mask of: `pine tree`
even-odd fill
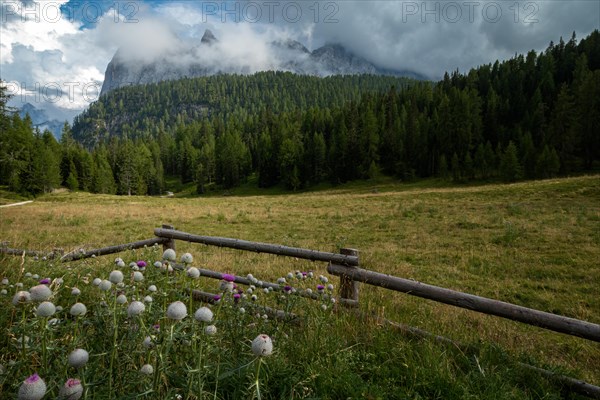
[[[522,177],[522,168],[519,162],[517,153],[517,149],[514,143],[510,141],[505,150],[502,156],[500,164],[500,172],[502,179],[506,182],[514,182]]]
[[[65,183],[68,189],[72,191],[78,190],[79,186],[78,178],[77,175],[77,171],[74,162],[71,160],[69,164],[69,173],[68,175]]]

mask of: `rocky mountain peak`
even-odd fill
[[[214,35],[211,30],[207,29],[206,29],[201,39],[201,43],[210,45],[218,41],[216,37]]]

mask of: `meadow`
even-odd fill
[[[150,265],[162,259],[162,249],[151,248],[68,263],[0,255],[0,277],[9,279],[0,298],[2,327],[0,363],[8,370],[0,376],[1,398],[13,398],[24,380],[36,371],[46,380],[51,399],[68,377],[83,380],[86,398],[303,398],[546,398],[563,398],[561,388],[532,372],[519,368],[520,361],[600,385],[600,348],[597,343],[364,285],[360,287],[360,310],[420,328],[470,346],[469,351],[428,340],[409,338],[373,320],[359,320],[324,297],[317,302],[290,296],[264,293],[255,304],[248,298],[237,304],[225,293],[221,302],[213,307],[217,335],[207,336],[192,314],[204,304],[190,301],[184,289],[195,288],[218,293],[220,282],[203,277],[194,280],[181,273],[165,273]],[[8,241],[11,247],[50,251],[57,246],[67,252],[129,242],[153,237],[153,229],[167,223],[189,233],[230,237],[335,252],[344,246],[360,250],[361,267],[600,324],[600,175],[498,185],[448,186],[441,182],[398,183],[388,180],[352,184],[303,193],[246,193],[243,187],[227,196],[157,198],[97,195],[65,192],[42,196],[23,206],[0,209],[0,241]],[[290,273],[312,271],[315,278],[290,282],[299,288],[315,288],[322,274],[337,288],[338,279],[326,274],[326,264],[177,242],[177,257],[186,252],[193,254],[193,266],[274,282]],[[47,325],[49,318],[36,317],[32,304],[15,307],[10,303],[21,282],[26,289],[39,283],[25,273],[64,280],[62,285],[53,285],[53,302],[64,309],[53,316],[59,323]],[[124,259],[126,305],[117,305],[114,287],[104,292],[92,284],[93,278],[108,279],[116,255]],[[289,310],[303,317],[300,326],[266,317],[252,308],[257,304]],[[127,316],[127,308],[134,298],[143,300],[151,283],[159,288],[153,302],[138,319]],[[250,346],[253,339],[261,332],[273,337],[274,353],[268,357],[255,357]],[[71,350],[87,346],[91,360],[82,370],[69,367],[66,360]],[[81,289],[80,301],[88,306],[88,316],[76,318],[67,313],[76,300],[71,294],[73,285]],[[180,299],[187,305],[187,317],[178,322],[165,315],[168,305]],[[148,262],[143,283],[134,282],[128,264],[142,259]],[[157,337],[153,348],[143,346],[145,336]],[[148,376],[139,371],[147,362],[155,370]],[[149,331],[158,322],[160,331]],[[30,336],[26,347],[22,336]]]

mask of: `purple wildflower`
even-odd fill
[[[317,290],[319,291],[323,291],[325,287],[323,285],[319,284],[318,286],[317,284]]]
[[[147,264],[146,262],[142,260],[138,260],[137,263],[136,263],[139,268],[144,268],[148,265]]]
[[[160,330],[160,324],[154,324],[153,327],[153,329],[157,332],[161,331]]]
[[[234,301],[235,303],[239,302],[239,300],[241,297],[242,296],[238,293],[236,293],[233,295]]]
[[[221,295],[217,294],[213,296],[214,301],[217,302],[221,299]]]
[[[287,284],[284,288],[285,293],[286,292],[290,292],[292,291],[292,287],[288,285]]]
[[[228,282],[233,282],[235,280],[235,276],[231,274],[222,274],[222,279]]]
[[[49,284],[51,283],[51,279],[49,278],[44,278],[39,281],[40,284]]]

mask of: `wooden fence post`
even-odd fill
[[[353,300],[358,302],[359,296],[359,283],[344,275],[340,275],[340,281],[339,294],[340,298],[345,299]],[[340,249],[340,253],[344,255],[348,255],[358,257],[359,255],[359,251],[355,249],[345,248]],[[353,269],[359,266],[350,266],[346,265],[345,268]]]
[[[175,239],[171,239],[163,243],[163,252],[167,250],[167,249],[171,249],[175,251],[176,249]],[[163,224],[162,227],[164,229],[174,230],[175,228],[174,226],[167,224]]]

